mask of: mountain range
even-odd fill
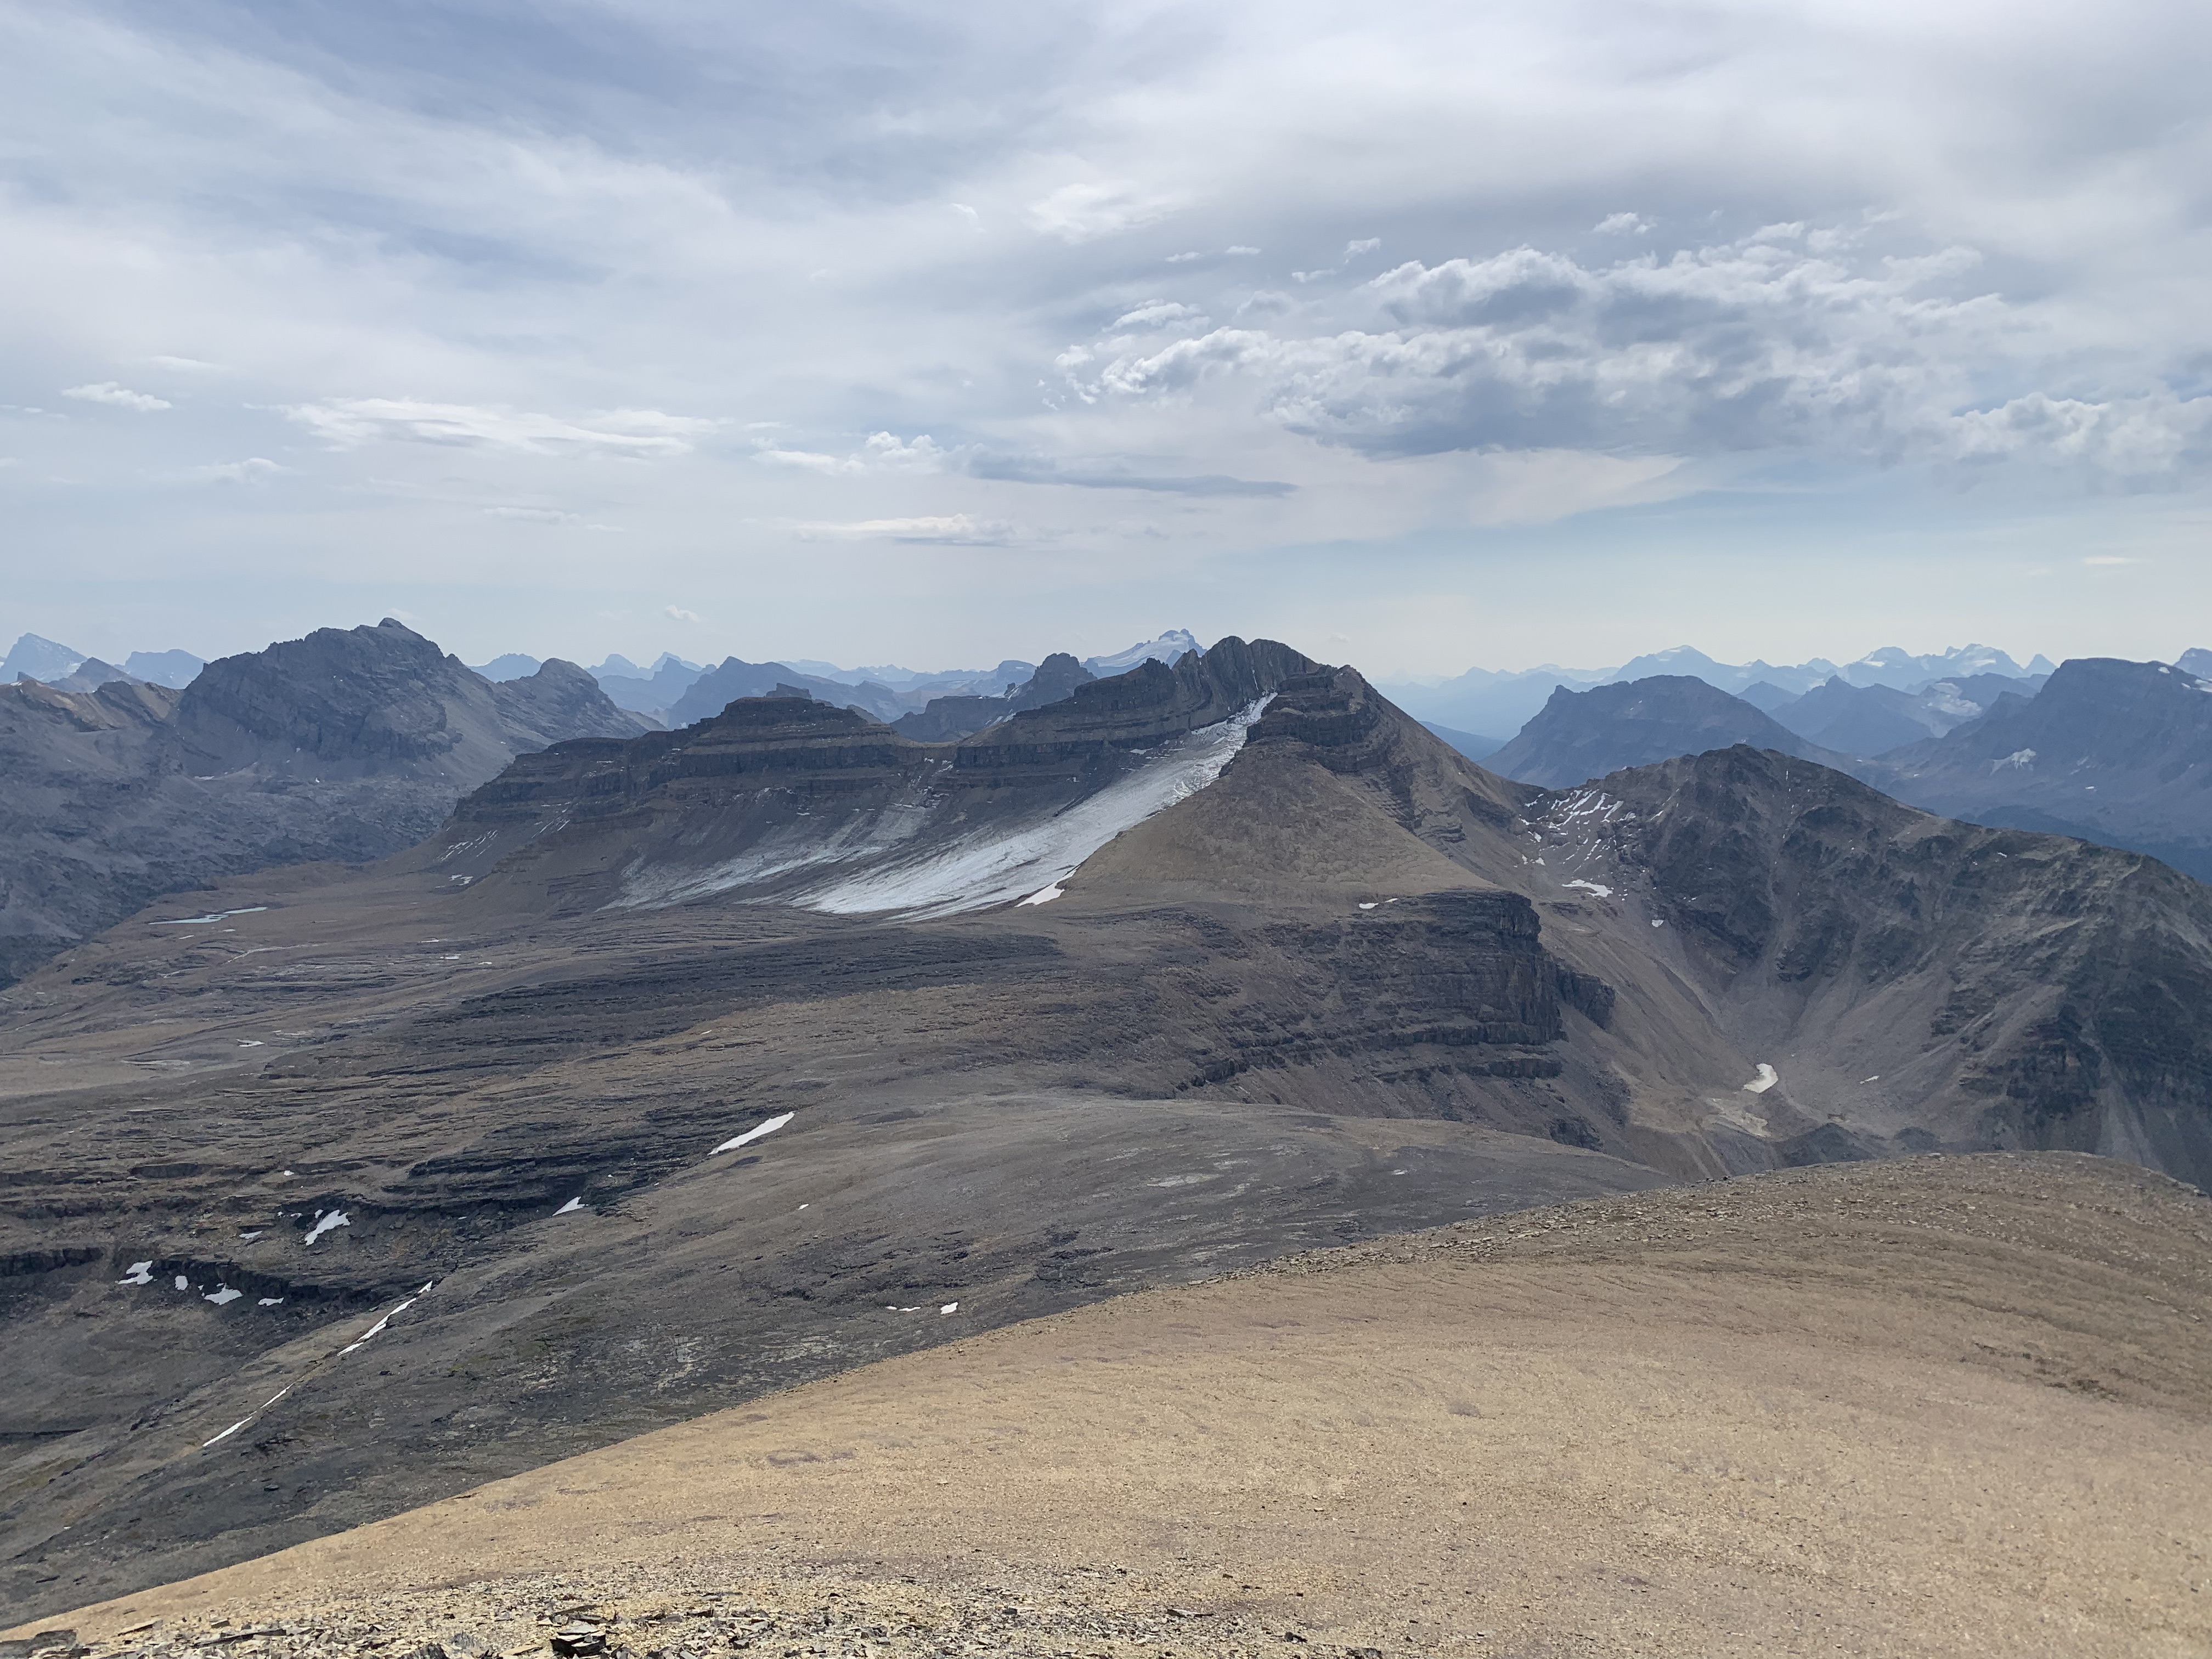
[[[70,1605],[325,1532],[855,1364],[1143,1286],[1212,1276],[1295,1250],[1543,1203],[1761,1170],[1986,1148],[2094,1150],[2202,1185],[2212,1166],[2212,890],[2142,854],[1919,811],[1815,759],[1736,743],[1554,787],[1501,777],[1458,755],[1351,669],[1235,638],[1074,686],[951,742],[925,742],[796,687],[742,699],[686,727],[521,744],[416,845],[361,867],[262,868],[82,939],[0,998],[8,1182],[0,1200],[11,1508],[0,1532],[0,1594],[22,1609]],[[167,744],[282,787],[422,775],[446,790],[485,757],[498,690],[389,623],[242,660]],[[1611,696],[1641,743],[1668,699],[1733,720],[1702,682],[1659,676],[1657,685],[1565,694],[1555,725]],[[334,701],[355,665],[405,658],[372,718]],[[126,687],[150,727],[177,728],[181,698]]]
[[[27,679],[0,688],[0,985],[166,893],[202,887],[222,875],[304,861],[374,860],[416,842],[436,828],[462,794],[497,774],[519,754],[577,736],[636,733],[647,723],[617,708],[580,667],[555,660],[525,679],[490,684],[394,620],[373,628],[326,630],[204,665],[182,691],[121,678],[75,691]]]
[[[1523,671],[1470,670],[1458,677],[1439,680],[1384,680],[1380,685],[1419,719],[1468,732],[1513,732],[1534,716],[1557,686],[1579,689],[1664,676],[1689,676],[1768,710],[1836,679],[1852,687],[1879,687],[1915,694],[1940,680],[1995,674],[2011,679],[2029,679],[2055,666],[2039,654],[2025,669],[1993,647],[1972,645],[1918,655],[1887,646],[1843,666],[1819,658],[1798,665],[1723,664],[1686,645],[1646,654],[1612,669],[1570,669],[1550,665]]]
[[[1829,684],[1776,708],[1771,716],[1693,678],[1662,676],[1575,693],[1562,687],[1520,733],[1483,762],[1504,775],[1551,787],[1600,778],[1610,771],[1738,743],[1821,761],[1916,806],[1985,824],[2043,830],[2153,855],[2200,879],[2212,880],[2212,684],[2174,665],[2083,658],[2027,683],[1988,675],[1939,683],[1916,700],[1888,689]],[[1834,752],[1811,741],[1933,727],[1942,732],[1881,751]]]

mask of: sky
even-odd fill
[[[1725,659],[1853,659],[1881,645],[2170,658],[2212,630],[2212,16],[2197,0],[1820,0],[1819,3],[1248,0],[734,7],[697,0],[82,0],[0,4],[0,635],[29,629],[105,657],[179,646],[207,657],[393,614],[464,655],[789,657],[932,667],[1110,650],[1169,628],[1274,637],[1382,677],[1621,659],[1684,642]]]

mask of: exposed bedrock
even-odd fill
[[[1125,674],[1083,684],[1060,702],[1021,713],[961,743],[954,752],[953,782],[993,785],[1025,776],[1055,780],[1081,778],[1125,752],[1231,718],[1295,676],[1312,672],[1318,665],[1286,646],[1266,640],[1248,642],[1231,635],[1202,654],[1187,653],[1171,667],[1151,659]]]

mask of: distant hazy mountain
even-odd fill
[[[1188,629],[1169,629],[1159,636],[1109,654],[1085,659],[1083,665],[1098,678],[1110,678],[1151,659],[1172,665],[1185,654],[1202,649],[1198,641]]]
[[[1944,734],[1979,717],[2003,695],[2033,696],[2048,677],[2017,678],[1986,673],[1940,680],[1913,693],[1882,684],[1852,685],[1838,675],[1799,698],[1765,707],[1776,720],[1797,734],[1838,753],[1870,757]]]
[[[19,636],[3,660],[0,659],[0,683],[12,683],[25,677],[49,683],[70,674],[88,658],[86,653],[27,632]]]
[[[376,628],[329,629],[207,665],[183,691],[113,677],[81,692],[25,682],[0,689],[0,984],[167,892],[199,886],[219,876],[316,860],[361,860],[401,850],[436,829],[457,799],[522,755],[575,737],[631,737],[649,726],[616,707],[581,668],[556,659],[526,679],[491,684],[402,624],[388,619]]]
[[[189,652],[177,648],[158,652],[132,651],[121,665],[131,677],[148,682],[179,690],[185,688],[205,665],[205,660]]]
[[[1793,733],[1748,703],[1691,676],[1670,674],[1577,692],[1561,687],[1553,692],[1542,710],[1509,743],[1483,761],[1486,769],[1504,777],[1553,789],[1579,783],[1619,770],[1742,744],[1838,766],[1843,759]]]
[[[1470,760],[1483,762],[1505,744],[1506,740],[1465,732],[1431,722],[1422,722],[1427,730]]]
[[[536,672],[541,665],[541,659],[523,653],[509,653],[501,655],[483,665],[473,665],[472,671],[489,681],[501,682],[520,678]]]
[[[179,690],[188,684],[205,662],[193,653],[179,649],[155,652],[133,651],[119,667],[31,633],[20,636],[0,665],[0,684],[27,678],[71,690],[92,690],[112,680],[139,680]]]
[[[93,691],[109,683],[143,683],[140,678],[113,665],[95,657],[86,659],[70,673],[46,682],[58,690],[68,691]]]
[[[2212,650],[2194,648],[2183,653],[2173,665],[2202,678],[2212,678]]]
[[[919,709],[932,697],[959,696],[997,696],[1004,695],[1008,686],[1025,684],[1036,672],[1037,665],[1024,659],[1004,659],[993,668],[917,671],[890,664],[847,669],[823,660],[783,658],[787,665],[808,675],[851,686],[872,682],[898,692]]]
[[[667,723],[666,714],[706,670],[702,665],[665,653],[647,670],[617,654],[610,656],[597,667],[588,671],[617,706],[630,711],[647,714]]]
[[[666,725],[674,730],[719,714],[730,702],[743,698],[771,695],[780,684],[793,686],[831,706],[851,708],[887,724],[909,711],[908,704],[890,688],[867,681],[856,686],[805,674],[781,662],[749,663],[733,656],[699,675],[667,708]]]
[[[2212,681],[2173,665],[2085,658],[2063,663],[2033,698],[2002,696],[1983,718],[1857,770],[1868,781],[1912,805],[1986,824],[2061,833],[2154,856],[2202,880],[2212,880]]]
[[[2024,670],[2002,652],[1976,644],[1920,656],[1887,647],[1841,667],[1822,658],[1782,666],[1759,660],[1736,665],[1721,663],[1686,645],[1646,654],[1615,668],[1577,669],[1549,665],[1523,672],[1476,669],[1443,682],[1378,681],[1398,703],[1419,719],[1473,732],[1516,730],[1543,708],[1553,688],[1628,683],[1650,677],[1688,675],[1767,711],[1838,676],[1850,685],[1881,684],[1916,693],[1938,679],[1995,672],[2015,678],[2051,672],[2051,664],[2039,656]]]

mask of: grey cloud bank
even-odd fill
[[[476,659],[504,651],[983,660],[1055,645],[1104,650],[1174,616],[1392,670],[1623,657],[1680,636],[1741,655],[1842,655],[1893,636],[1922,649],[1997,634],[2043,649],[2171,656],[2170,617],[2211,610],[2212,357],[2206,29],[2189,4],[1561,6],[1212,4],[1194,8],[827,5],[764,20],[672,0],[362,8],[96,1],[66,9],[0,5],[0,223],[14,265],[0,342],[0,486],[15,529],[0,556],[14,626],[107,649],[172,639],[206,655],[393,610]]]

